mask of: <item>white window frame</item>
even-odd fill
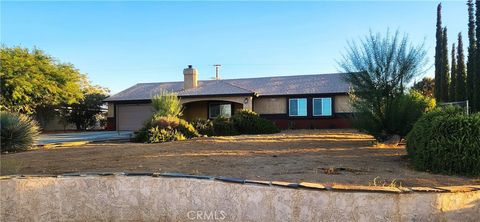
[[[313,116],[322,117],[328,117],[333,116],[333,98],[331,97],[317,97],[312,99],[312,114]],[[323,107],[320,108],[322,108],[321,111],[322,114],[320,115],[316,115],[315,112],[315,100],[320,100],[323,106],[323,99],[330,99],[330,115],[324,115],[323,112]]]
[[[288,101],[288,115],[291,117],[307,117],[308,115],[308,98],[290,98]],[[304,115],[298,115],[298,100],[301,100],[299,99],[304,99],[306,103],[305,102],[306,108],[306,114]],[[297,115],[292,115],[290,111],[290,102],[293,100],[297,100]]]

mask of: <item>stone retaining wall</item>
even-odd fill
[[[472,186],[433,188],[414,188],[356,187],[340,186],[329,187],[320,184],[304,183],[297,184],[277,182],[249,181],[238,179],[201,177],[193,178],[175,177],[175,175],[151,176],[133,175],[129,176],[107,175],[109,176],[43,177],[22,177],[4,178],[0,181],[1,221],[477,221],[480,217],[480,186]]]

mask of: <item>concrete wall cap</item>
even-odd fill
[[[106,172],[89,172],[87,173],[67,173],[59,175],[10,175],[0,176],[0,180],[19,179],[24,180],[28,179],[45,178],[71,179],[87,177],[131,177],[157,177],[187,179],[210,180],[213,182],[221,182],[254,185],[259,185],[280,187],[298,189],[296,188],[346,192],[371,192],[394,193],[428,192],[452,192],[450,193],[480,191],[480,185],[475,184],[473,185],[449,186],[427,187],[400,187],[378,186],[346,185],[339,184],[329,185],[318,183],[309,182],[291,183],[293,182],[275,181],[247,180],[242,178],[220,177],[216,177],[204,175],[194,175],[178,173],[170,173],[133,172],[122,172],[118,173]]]

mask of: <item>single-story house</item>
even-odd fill
[[[150,99],[155,95],[163,91],[176,92],[184,106],[183,117],[188,121],[200,118],[207,119],[213,119],[219,116],[231,117],[236,111],[243,109],[249,109],[272,121],[280,128],[344,128],[351,127],[348,118],[353,111],[348,97],[349,85],[344,79],[342,73],[288,76],[282,76],[236,79],[198,80],[198,71],[190,65],[183,70],[184,81],[174,82],[140,83],[133,86],[110,97],[105,100],[108,104],[108,130],[138,130],[146,120],[151,117],[153,110]]]

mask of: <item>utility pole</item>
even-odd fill
[[[215,68],[215,80],[220,80],[220,69],[221,65],[220,64],[217,64],[213,65]]]

